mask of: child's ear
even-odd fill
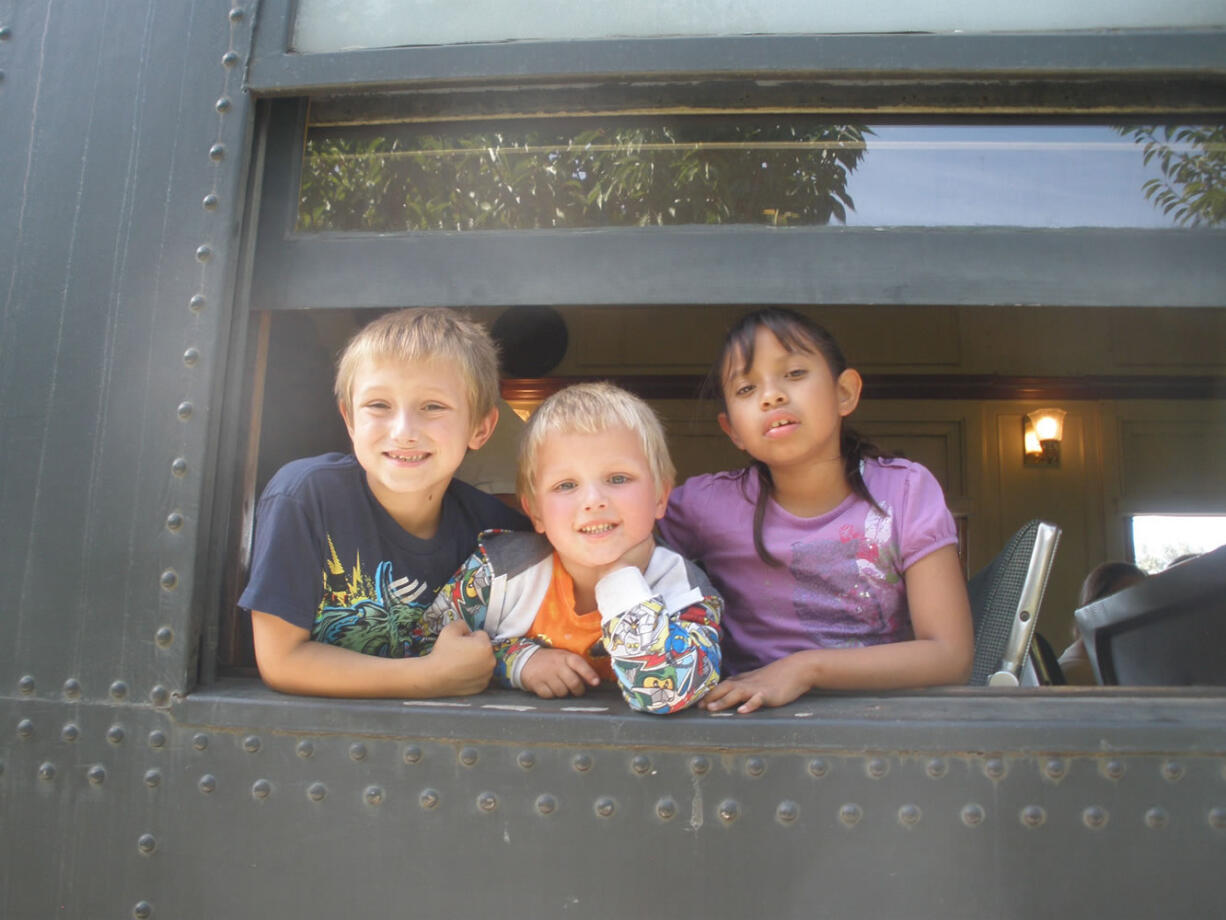
[[[720,412],[717,417],[720,427],[738,449],[745,450],[744,443],[738,436],[732,426],[725,412]]]
[[[477,425],[468,443],[468,448],[475,450],[483,446],[493,434],[499,418],[499,409],[495,406]]]
[[[655,519],[659,520],[663,517],[667,509],[668,502],[672,489],[672,485],[668,484],[661,489],[658,499],[655,511]]]
[[[350,417],[350,413],[344,401],[338,400],[338,409],[351,439],[354,433],[354,428]]]
[[[527,497],[521,497],[520,503],[524,513],[531,521],[536,532],[543,534],[545,531],[543,521],[535,512],[532,501]]]
[[[836,382],[836,390],[838,401],[839,413],[842,418],[851,414],[858,405],[862,388],[862,378],[856,370],[848,368],[841,373]]]

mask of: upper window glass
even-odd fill
[[[296,52],[330,52],[364,48],[526,40],[561,40],[672,36],[715,36],[911,32],[1076,30],[1114,28],[1206,27],[1223,24],[1222,10],[1212,2],[1165,3],[1160,0],[1085,0],[1075,5],[1063,0],[1030,0],[1026,3],[916,3],[911,0],[878,0],[870,4],[814,3],[810,0],[774,0],[770,3],[678,3],[673,0],[639,0],[635,3],[583,4],[562,0],[468,0],[464,3],[441,3],[429,0],[298,0],[290,47]]]
[[[1226,226],[1226,124],[1077,124],[860,123],[799,116],[604,116],[363,124],[311,123],[306,136],[297,221],[298,232],[355,231],[379,232],[624,227],[668,225],[873,226],[965,226],[1173,228]]]

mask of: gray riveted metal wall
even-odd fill
[[[1217,874],[1226,854],[1226,711],[1221,694],[1110,691],[992,694],[972,690],[872,696],[819,696],[748,718],[690,713],[664,720],[631,715],[610,695],[547,705],[514,693],[415,705],[290,699],[238,678],[196,684],[198,636],[217,618],[198,579],[211,552],[208,520],[221,443],[217,405],[238,356],[227,354],[237,307],[254,117],[243,80],[258,10],[254,2],[0,0],[0,421],[0,916],[96,918],[583,915],[1022,917],[1052,915],[1205,916],[1220,899]],[[277,60],[264,91],[285,93],[302,61]],[[323,86],[345,81],[344,56],[329,55]],[[281,27],[288,3],[267,3]]]

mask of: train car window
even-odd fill
[[[1213,191],[1226,175],[1226,126],[1218,124],[864,123],[801,117],[601,116],[547,120],[515,118],[484,123],[406,120],[398,124],[356,125],[330,121],[327,106],[314,110],[306,135],[296,226],[298,232],[460,231],[741,224],[780,227],[817,226],[1208,227],[1226,224],[1226,202]]]
[[[1171,514],[1142,514],[1130,518],[1131,544],[1131,557],[1137,566],[1148,573],[1158,572],[1178,563],[1226,545],[1226,515]]]

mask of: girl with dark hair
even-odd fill
[[[811,689],[891,689],[965,682],[971,670],[973,642],[969,604],[956,550],[957,532],[938,483],[922,465],[887,457],[843,423],[858,405],[862,382],[826,329],[795,311],[770,307],[745,316],[730,331],[708,381],[723,405],[718,423],[736,446],[750,454],[751,465],[739,471],[693,477],[673,492],[660,530],[671,546],[702,563],[725,598],[725,670],[733,676],[715,687],[701,704],[712,711],[736,707],[739,713],[787,703]]]

